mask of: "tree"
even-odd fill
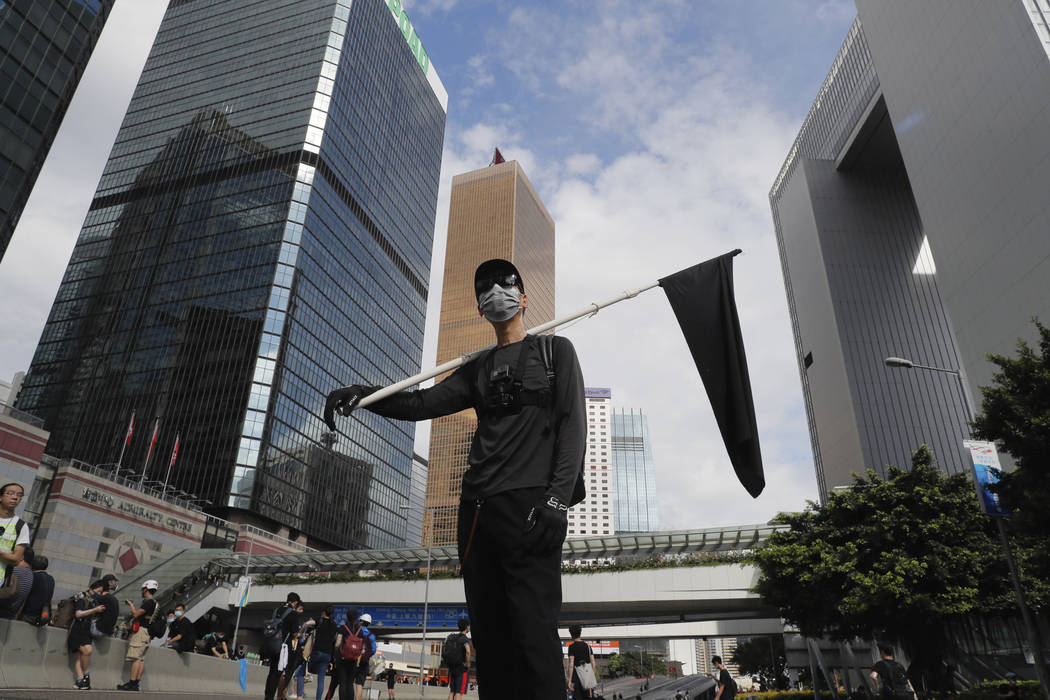
[[[1018,340],[1016,358],[991,353],[987,358],[998,367],[991,385],[982,387],[982,413],[976,417],[973,426],[975,435],[983,440],[996,441],[1001,449],[1012,457],[1017,467],[1014,471],[1002,473],[996,489],[1003,504],[1014,512],[1009,527],[1019,545],[1016,552],[1019,566],[1028,586],[1039,581],[1028,601],[1035,609],[1050,607],[1050,549],[1045,544],[1050,537],[1050,449],[1050,328],[1034,321],[1039,335],[1037,352],[1024,340]]]
[[[667,665],[663,659],[643,651],[628,651],[621,654],[614,654],[609,657],[608,670],[614,675],[626,675],[638,677],[646,677],[650,675],[667,675]]]
[[[736,664],[743,675],[758,676],[762,685],[762,689],[786,689],[787,685],[785,652],[783,636],[778,635],[765,637],[755,637],[743,642],[739,642],[730,660]]]
[[[900,642],[918,668],[937,668],[945,645],[942,623],[969,612],[1012,612],[1013,601],[1007,577],[1003,575],[999,549],[989,520],[980,514],[969,475],[944,476],[933,464],[933,456],[925,445],[914,453],[911,471],[890,467],[885,481],[869,469],[865,478],[855,475],[852,489],[830,495],[825,506],[810,503],[803,513],[777,515],[776,521],[790,525],[790,531],[775,534],[754,557],[761,573],[755,591],[806,636],[828,636],[838,639],[879,637]]]

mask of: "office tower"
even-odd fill
[[[320,418],[327,392],[346,384],[385,384],[419,372],[447,96],[410,21],[394,0],[210,1],[171,1],[96,192],[18,401],[20,407],[44,418],[51,433],[49,453],[120,468],[209,499],[209,511],[319,547],[394,547],[404,543],[414,427],[362,411],[339,422],[340,434],[330,434]],[[167,477],[176,438],[179,452]]]
[[[21,214],[113,4],[113,0],[8,0],[0,3],[0,151],[0,260],[5,253]]]
[[[588,388],[584,389],[587,414],[587,449],[584,467],[587,495],[584,501],[571,508],[568,513],[568,536],[575,537],[610,535],[615,533],[614,507],[616,491],[612,465],[611,390],[607,388]]]
[[[554,279],[555,265],[554,222],[517,161],[507,161],[455,176],[452,183],[437,355],[438,365],[494,343],[492,325],[479,316],[473,286],[474,271],[483,260],[501,258],[513,262],[522,275],[529,304],[525,317],[527,328],[554,319]],[[433,521],[433,544],[452,544],[456,542],[456,516],[470,443],[477,423],[473,409],[432,421],[426,504],[428,524]]]
[[[612,466],[615,477],[614,494],[615,531],[619,533],[634,532],[651,532],[659,529],[659,516],[657,502],[653,456],[647,418],[640,410],[628,409],[613,409],[611,417],[611,444]]]
[[[0,404],[6,404],[13,405],[21,389],[25,376],[25,372],[16,372],[10,382],[0,380]]]
[[[407,507],[408,517],[405,541],[405,546],[423,546],[423,525],[425,510],[426,489],[428,468],[428,460],[413,452],[412,469]]]
[[[859,13],[771,189],[770,196],[792,321],[821,499],[833,487],[853,483],[849,474],[871,468],[884,475],[886,464],[908,465],[912,451],[925,442],[948,474],[969,469],[969,459],[960,442],[967,437],[964,387],[979,400],[978,386],[990,383],[993,366],[984,359],[987,352],[1012,354],[1018,337],[1033,338],[1032,316],[1050,317],[1050,238],[1046,234],[1046,182],[1050,181],[1050,135],[1046,128],[1050,99],[1050,34],[1046,1],[885,3],[858,0]],[[883,359],[893,356],[962,373],[963,382],[954,374],[887,368]]]
[[[696,640],[696,651],[697,673],[713,675],[717,677],[718,671],[717,667],[711,663],[711,657],[720,656],[726,669],[734,676],[739,676],[739,666],[731,660],[737,648],[737,638],[731,637],[722,637],[720,638],[702,638]]]

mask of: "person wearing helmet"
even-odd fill
[[[150,643],[149,625],[157,613],[157,603],[153,599],[159,586],[158,581],[150,579],[144,582],[142,586],[142,601],[138,608],[130,599],[125,601],[131,612],[129,623],[130,633],[128,639],[128,649],[125,660],[131,662],[129,681],[117,686],[117,690],[132,691],[140,691],[140,683],[145,667],[145,657],[149,649]]]
[[[373,619],[369,613],[364,613],[358,617],[359,634],[364,640],[362,654],[358,661],[356,671],[353,677],[354,700],[362,700],[363,691],[369,671],[371,657],[375,654],[377,647],[376,637],[369,629]]]
[[[494,259],[482,263],[475,272],[474,289],[478,313],[492,325],[497,345],[466,363],[431,388],[396,394],[368,406],[368,410],[386,417],[417,422],[473,408],[479,417],[463,479],[458,524],[459,554],[477,664],[479,698],[507,698],[507,679],[529,679],[511,684],[514,699],[547,700],[565,695],[561,649],[557,625],[561,602],[561,546],[567,532],[567,509],[584,499],[583,468],[586,440],[586,417],[583,378],[573,345],[565,337],[540,338],[525,334],[524,315],[529,303],[521,273],[508,260]],[[375,387],[357,385],[335,390],[327,398],[324,418],[330,429],[335,430],[334,413],[348,415]]]

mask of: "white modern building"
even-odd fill
[[[587,493],[586,499],[569,510],[568,537],[578,537],[615,534],[614,504],[615,500],[615,481],[613,477],[611,423],[611,388],[585,388],[588,426],[587,449],[584,467]]]

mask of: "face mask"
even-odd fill
[[[181,611],[175,611],[174,613],[175,617],[181,617],[183,614],[183,612]]]
[[[481,294],[477,301],[485,318],[491,322],[501,322],[509,320],[521,309],[520,292],[515,286],[507,289],[494,284],[491,289]]]
[[[168,619],[167,617],[167,622],[170,623],[174,621],[174,617],[169,617]]]

